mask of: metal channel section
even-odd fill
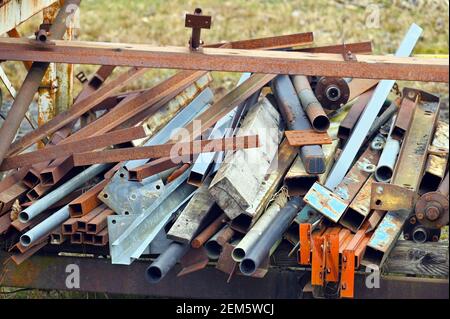
[[[0,35],[1,35],[15,28],[30,18],[44,9],[59,1],[57,0],[35,0],[31,1],[25,0],[10,0],[3,4],[0,4]]]
[[[188,170],[174,181],[167,185],[165,190],[152,205],[141,214],[130,216],[108,216],[108,228],[110,231],[110,246],[111,260],[112,264],[130,265],[133,261],[141,256],[169,220],[174,212],[176,212],[186,201],[195,190],[194,186],[185,183],[191,170]],[[121,224],[130,226],[122,228]],[[119,227],[115,227],[118,223]]]
[[[190,176],[188,182],[193,185],[197,185],[202,182],[203,179],[206,175],[218,153],[211,153],[204,153],[199,155],[192,168]],[[210,139],[215,138],[222,138],[227,134],[226,130],[231,127],[232,122],[237,111],[238,107],[237,107],[220,120],[215,125],[209,136]],[[244,73],[240,78],[236,86],[242,85],[241,84],[251,77],[251,73]]]
[[[164,190],[164,185],[162,181],[163,173],[147,178],[143,182],[129,181],[127,170],[144,165],[148,160],[134,160],[126,162],[120,170],[115,175],[111,181],[100,194],[100,199],[107,205],[117,213],[122,215],[139,214],[150,206],[154,201]],[[180,127],[183,127],[194,119],[198,115],[202,113],[213,100],[213,92],[208,87],[202,92],[185,108],[178,113],[168,124],[143,145],[148,146],[162,144],[168,141],[172,133]]]
[[[414,193],[417,191],[426,163],[428,148],[431,142],[433,132],[439,113],[439,98],[421,91],[416,91],[416,94],[420,96],[420,101],[415,110],[412,122],[404,139],[398,160],[398,164],[395,169],[392,179],[392,184]],[[403,226],[413,211],[413,205],[407,205],[410,207],[400,207],[395,211],[389,211],[378,226],[368,244],[363,261],[363,265],[374,264],[378,266],[382,265],[401,233]],[[392,198],[395,194],[392,190],[375,194],[378,198],[382,195],[383,200],[379,199],[380,206],[384,202],[391,203],[395,203],[395,198]],[[408,199],[411,197],[403,192],[398,192],[400,199]],[[415,202],[415,200],[408,200],[408,202]]]
[[[346,144],[346,145],[330,173],[324,186],[328,189],[332,191],[339,185],[347,173],[354,160],[355,154],[357,154],[381,108],[385,102],[395,82],[394,80],[382,80],[377,86],[370,100]],[[413,24],[408,31],[397,51],[395,56],[400,57],[408,57],[412,52],[423,31],[419,26]],[[306,205],[299,214],[296,219],[296,223],[309,223],[317,221],[321,216],[310,205]]]

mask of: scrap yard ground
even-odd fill
[[[424,29],[423,37],[414,51],[415,54],[448,54],[449,42],[448,0],[401,0],[387,1],[365,0],[361,1],[345,0],[338,1],[318,0],[235,0],[231,1],[213,0],[183,1],[145,0],[82,0],[80,28],[78,40],[132,43],[144,43],[156,45],[187,45],[190,31],[183,27],[184,14],[196,7],[203,7],[204,13],[213,16],[213,28],[203,32],[202,39],[209,43],[314,31],[315,45],[321,45],[372,40],[375,54],[393,53],[397,47],[408,26],[412,23],[416,23]],[[76,294],[56,291],[44,292],[35,290],[15,292],[14,289],[0,288],[0,298],[108,298],[108,295],[90,294]],[[440,116],[448,122],[448,83],[411,83],[399,82],[400,87],[409,86],[441,94],[444,102]],[[145,88],[157,83],[175,72],[171,70],[154,69],[148,72],[142,77],[123,90]],[[213,72],[213,85],[218,97],[233,88],[239,78],[240,74]],[[15,62],[6,62],[6,69],[15,87],[19,87],[26,74],[22,64]],[[37,15],[18,29],[24,34],[31,35],[42,17]],[[86,74],[92,74],[97,68],[93,66],[77,65],[74,73],[82,71]],[[81,90],[81,85],[76,82],[76,91]],[[448,240],[447,233],[441,238]]]

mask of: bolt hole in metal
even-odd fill
[[[103,198],[107,199],[109,196],[107,193],[104,193],[103,196]]]
[[[371,173],[375,172],[376,168],[376,166],[372,164],[368,164],[364,167],[364,171],[368,172],[366,173]]]
[[[133,193],[133,194],[130,195],[130,199],[132,200],[136,200],[137,199],[137,195]]]
[[[130,214],[129,211],[125,211],[124,214],[125,215],[129,216],[128,215]]]
[[[378,201],[377,199],[375,203],[378,207],[379,206],[383,203],[382,202],[379,198]]]
[[[124,178],[125,176],[125,174],[123,173],[121,173],[119,174],[120,178]]]
[[[154,187],[158,190],[162,189],[161,188],[161,186],[159,184]]]
[[[110,221],[113,223],[111,224],[116,224],[117,221],[115,220]]]
[[[338,87],[334,86],[330,86],[326,91],[326,95],[328,99],[334,102],[340,99],[341,95],[340,89]]]

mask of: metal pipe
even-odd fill
[[[265,233],[282,208],[287,204],[288,200],[287,196],[278,196],[276,200],[270,205],[266,211],[260,218],[256,223],[247,233],[233,250],[232,255],[233,260],[237,262],[241,262],[247,255],[251,248],[260,240],[261,235]]]
[[[395,83],[395,80],[382,80],[378,84],[372,97],[356,126],[353,132],[339,158],[336,162],[328,178],[325,186],[330,190],[334,190],[341,181],[352,164],[354,158],[364,141],[369,130],[385,101]],[[421,35],[424,30],[415,24],[412,25],[404,38],[395,55],[397,57],[404,57],[410,55]]]
[[[188,251],[190,247],[189,245],[181,244],[173,242],[167,249],[164,253],[159,256],[146,270],[146,278],[149,283],[155,284],[161,281],[167,274],[176,264]]]
[[[31,220],[40,214],[44,211],[49,207],[60,200],[97,175],[108,169],[112,165],[104,164],[99,165],[94,165],[88,168],[61,186],[39,200],[35,202],[32,206],[22,211],[19,215],[19,219],[23,224]]]
[[[233,236],[235,232],[234,231],[230,226],[226,225],[209,240],[208,241],[204,246],[206,250],[206,252],[209,258],[214,260],[218,259],[223,249],[223,247],[226,243],[230,241]]]
[[[13,103],[4,123],[0,129],[0,136],[2,137],[0,140],[0,164],[1,164],[7,152],[9,147],[13,141],[24,117],[29,107],[33,100],[34,96],[37,91],[49,65],[49,63],[41,62],[35,62],[29,71]],[[74,5],[78,6],[81,0],[67,0],[61,8],[53,24],[50,29],[51,39],[60,39],[64,36],[66,29],[66,20],[73,13],[69,9]]]
[[[367,135],[366,140],[371,140],[373,136],[377,133],[382,126],[386,123],[396,114],[399,109],[399,105],[397,100],[394,100],[389,106],[373,123]],[[395,118],[393,122],[395,122]]]
[[[250,276],[256,271],[264,260],[269,254],[270,250],[277,241],[279,240],[299,211],[303,201],[298,197],[293,197],[279,212],[265,232],[260,237],[256,244],[250,248],[248,255],[240,262],[240,269],[243,274]]]
[[[289,130],[308,130],[312,129],[311,125],[301,105],[289,76],[285,75],[279,75],[272,82],[272,86],[277,102],[279,110],[285,121]],[[311,174],[320,174],[324,173],[326,167],[322,148],[318,145],[313,145],[309,146],[304,146],[300,148],[300,156],[305,166],[307,172]]]
[[[394,118],[385,144],[376,169],[375,172],[375,177],[377,181],[387,183],[391,180],[397,159],[400,149],[400,142],[397,140],[391,137],[394,127],[395,122],[395,118]]]
[[[32,245],[37,241],[54,229],[59,225],[66,221],[70,217],[69,210],[69,206],[67,205],[62,208],[40,223],[24,234],[20,238],[20,243],[25,247]]]
[[[329,129],[330,125],[330,121],[323,109],[321,104],[320,104],[311,88],[310,84],[306,76],[292,76],[291,79],[298,95],[302,106],[308,117],[311,123],[313,128],[317,131],[321,132],[325,132]]]

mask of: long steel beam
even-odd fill
[[[0,59],[5,60],[49,62],[81,64],[102,64],[151,68],[162,68],[213,71],[221,71],[302,75],[310,75],[359,78],[447,82],[449,77],[448,60],[442,59],[413,58],[369,55],[356,55],[356,61],[348,62],[340,54],[242,50],[222,48],[204,48],[202,52],[192,52],[186,47],[156,47],[144,45],[109,43],[55,41],[50,45],[46,44],[38,45],[34,44],[27,39],[0,39]]]

